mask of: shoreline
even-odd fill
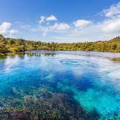
[[[59,54],[68,54],[75,55],[86,56],[97,57],[102,58],[100,57],[108,59],[112,61],[120,63],[120,53],[116,52],[118,53],[112,52],[108,52],[94,51],[58,51],[44,50],[28,50],[30,51],[18,52],[14,52],[16,53],[10,52],[4,53],[0,53],[0,58],[3,58],[9,56],[16,56],[17,55],[22,56],[26,54],[30,56],[36,55],[37,57],[39,53],[40,54],[47,55],[52,54],[53,55],[58,53]]]

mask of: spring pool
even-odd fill
[[[115,62],[110,60],[113,57],[120,57],[120,54],[109,53],[89,52],[61,52],[33,51],[32,54],[27,53],[23,55],[8,56],[0,59],[0,118],[17,118],[18,115],[24,117],[29,120],[29,119],[33,118],[31,117],[44,119],[45,118],[50,119],[54,118],[63,119],[69,120],[83,118],[87,120],[91,119],[95,120],[99,119],[100,120],[106,120],[104,119],[111,120],[120,119],[120,63]],[[39,104],[38,109],[36,106]],[[53,106],[55,103],[55,109]],[[80,105],[80,108],[76,108]],[[69,112],[65,111],[69,109]],[[79,114],[75,115],[75,112]],[[70,100],[67,99],[68,96]],[[83,111],[79,113],[80,110]],[[85,115],[80,115],[83,113]],[[92,114],[92,119],[90,114]],[[61,101],[64,99],[64,102]],[[51,102],[54,101],[54,104]],[[44,110],[42,109],[47,108]]]

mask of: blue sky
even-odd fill
[[[112,37],[119,36],[120,34],[120,1],[118,0],[0,0],[0,33],[6,36],[7,37],[11,37],[29,39],[39,40],[47,42],[82,42],[86,41],[107,40],[111,39]]]

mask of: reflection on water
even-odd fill
[[[36,119],[44,119],[71,120],[85,119],[86,120],[94,120],[101,119],[99,120],[109,119],[111,120],[120,119],[120,67],[120,63],[115,62],[108,59],[108,57],[112,58],[118,56],[116,57],[120,57],[119,54],[105,53],[75,52],[61,52],[39,51],[35,51],[29,52],[20,56],[18,55],[13,56],[13,55],[8,56],[4,59],[0,59],[0,119],[10,120],[13,119],[19,120],[26,119],[24,120]],[[107,54],[105,55],[102,58],[102,54]]]

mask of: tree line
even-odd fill
[[[110,52],[120,52],[120,37],[117,37],[111,40],[107,41],[88,42],[80,43],[53,43],[55,42],[49,43],[38,41],[34,41],[19,39],[6,38],[2,35],[0,35],[0,53],[14,52],[14,53],[18,52],[22,52],[30,50],[44,50],[61,51],[93,51]]]

